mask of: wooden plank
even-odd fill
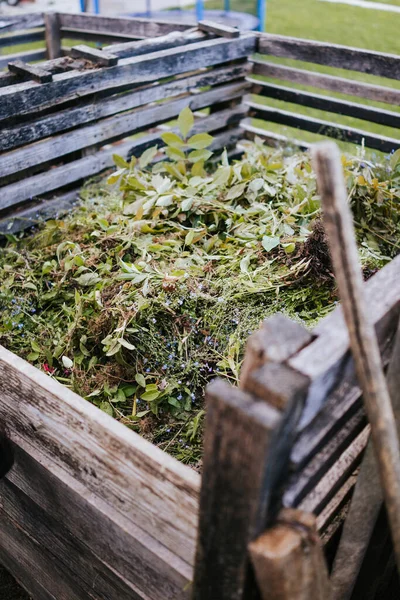
[[[236,38],[240,36],[240,32],[238,28],[225,25],[221,23],[206,20],[198,21],[198,29],[203,32],[210,33],[223,37],[230,38]]]
[[[192,566],[176,556],[145,531],[146,523],[143,530],[109,508],[99,494],[88,495],[85,491],[85,487],[59,469],[52,473],[54,465],[49,468],[51,462],[42,458],[41,453],[30,448],[26,452],[16,447],[16,465],[7,479],[46,514],[50,523],[57,522],[67,530],[67,535],[86,547],[95,558],[128,582],[135,589],[134,594],[141,594],[149,600],[164,600],[169,597],[178,600],[188,600],[188,584],[192,578]],[[24,518],[30,518],[30,510]]]
[[[33,86],[25,83],[0,89],[0,119],[4,119],[16,113],[21,114],[33,113],[40,110],[92,94],[94,89],[98,92],[129,85],[141,84],[199,69],[205,65],[212,66],[247,57],[255,48],[255,34],[247,34],[235,40],[215,39],[189,45],[183,50],[179,47],[158,52],[148,55],[120,60],[119,65],[105,70],[92,70],[59,74],[54,76],[54,81],[46,86]]]
[[[261,75],[267,77],[279,79],[332,91],[359,97],[379,102],[383,102],[389,104],[400,105],[400,90],[387,87],[360,82],[342,77],[333,76],[285,66],[253,58],[252,61],[254,75]]]
[[[357,144],[363,144],[367,147],[388,153],[400,148],[400,139],[389,138],[385,136],[375,135],[369,132],[335,123],[314,118],[284,110],[272,108],[252,102],[247,102],[250,110],[250,115],[256,118],[297,128],[314,133]]]
[[[42,142],[36,143],[7,153],[2,156],[1,177],[5,178],[9,175],[49,161],[80,149],[118,139],[170,120],[178,116],[184,107],[189,106],[195,111],[209,106],[220,99],[222,94],[228,98],[241,98],[246,88],[246,83],[240,82],[213,89],[190,97],[181,97],[168,103],[156,104],[147,108],[125,112],[109,118],[101,120],[92,125],[48,138]],[[232,117],[232,123],[237,122],[245,115],[245,109],[243,105],[223,113],[222,119],[229,113]],[[0,198],[0,208],[4,208],[4,204]]]
[[[222,381],[217,380],[208,386],[207,397],[207,416],[203,465],[203,473],[200,503],[199,532],[192,600],[208,600],[213,597],[222,600],[239,600],[242,596],[248,564],[247,553],[247,544],[258,533],[259,521],[263,519],[265,504],[264,482],[273,432],[279,427],[280,413],[266,404],[254,402],[250,396]]]
[[[9,439],[8,434],[4,426],[0,426],[0,479],[2,479],[9,471],[12,467],[14,463],[14,453],[13,448]]]
[[[114,95],[108,98],[102,98],[101,102],[94,98],[86,105],[64,110],[11,127],[4,127],[0,139],[0,151],[10,150],[14,147],[27,144],[71,128],[100,119],[147,104],[171,97],[175,97],[184,94],[192,94],[204,87],[219,85],[242,78],[247,74],[249,68],[247,63],[230,67],[222,67],[184,78],[178,78],[168,82],[149,86],[119,95]]]
[[[346,480],[342,486],[329,502],[318,516],[317,519],[317,524],[318,532],[323,536],[324,542],[328,542],[334,530],[326,531],[332,522],[339,513],[340,509],[344,506],[349,497],[352,492],[357,480],[357,471]],[[339,522],[338,527],[343,523]]]
[[[69,52],[72,57],[77,58],[81,58],[89,60],[94,63],[104,67],[109,67],[117,65],[118,61],[118,57],[108,52],[94,48],[84,45],[79,45],[71,48]]]
[[[400,59],[397,55],[372,51],[322,42],[268,34],[261,34],[259,41],[259,47],[258,52],[284,58],[288,58],[333,67],[362,72],[391,79],[400,79]]]
[[[189,28],[187,24],[180,23],[156,21],[149,19],[142,18],[116,17],[106,17],[98,15],[80,13],[76,14],[60,14],[60,23],[62,28],[69,28],[96,31],[111,33],[123,34],[135,37],[154,37],[168,33],[172,31],[183,31]]]
[[[189,30],[189,32],[177,32],[175,31],[165,35],[154,38],[137,41],[133,41],[109,46],[103,49],[111,52],[120,58],[123,58],[137,56],[188,44],[197,42],[206,39],[206,35],[198,31],[193,31]]]
[[[0,379],[2,383],[2,392],[0,404],[0,419],[7,420],[11,438],[14,443],[29,452],[30,447],[38,452],[48,463],[48,469],[57,475],[60,470],[83,486],[88,495],[93,493],[104,501],[109,509],[125,517],[127,521],[146,528],[147,532],[172,552],[190,564],[194,556],[198,509],[199,475],[163,452],[57,382],[0,346]],[[94,160],[90,157],[83,160]]]
[[[330,588],[327,565],[323,553],[322,545],[317,535],[316,519],[313,515],[297,510],[283,509],[280,514],[276,525],[264,533],[249,546],[252,560],[263,600],[330,600]]]
[[[115,568],[111,568],[93,554],[82,541],[78,540],[68,530],[64,519],[58,520],[52,518],[26,495],[8,481],[0,482],[1,510],[7,518],[18,526],[34,543],[39,548],[48,555],[48,560],[63,573],[63,579],[66,573],[89,599],[98,600],[115,597],[119,600],[141,600],[142,596],[137,593],[130,584],[119,575]]]
[[[400,128],[400,113],[371,107],[352,102],[341,100],[331,97],[305,92],[282,86],[261,82],[252,78],[247,79],[253,86],[251,93],[271,98],[337,114],[350,116],[359,119],[391,127]]]
[[[46,53],[45,49],[40,49],[38,50],[24,51],[17,53],[1,56],[0,57],[0,69],[7,67],[9,62],[14,62],[20,60],[24,62],[34,61],[38,61],[42,60],[46,58]]]
[[[31,31],[30,32],[4,36],[0,37],[0,48],[3,48],[17,45],[30,43],[39,41],[44,40],[45,36],[44,30],[42,28],[41,30]]]
[[[21,75],[39,83],[48,83],[52,81],[53,77],[51,73],[35,65],[29,65],[20,60],[7,63],[9,71],[17,75]]]
[[[309,376],[311,383],[305,411],[301,425],[302,431],[292,451],[291,461],[299,467],[306,462],[341,425],[350,413],[356,410],[361,394],[355,378],[354,366],[350,358],[348,334],[343,319],[341,308],[339,306],[332,314],[322,320],[312,333],[316,335],[315,340],[287,362],[294,368]],[[382,355],[390,347],[399,316],[400,284],[400,257],[396,257],[386,265],[364,284],[366,297],[374,321]]]
[[[44,17],[43,13],[29,13],[21,15],[0,15],[0,33],[7,33],[14,31],[18,31],[23,30],[32,29],[44,26]]]
[[[102,43],[113,44],[127,43],[133,40],[139,40],[144,39],[140,36],[136,36],[113,33],[109,33],[106,31],[94,31],[83,29],[69,28],[63,27],[61,30],[61,36],[68,39],[85,41]]]
[[[61,40],[59,18],[57,13],[47,13],[44,15],[45,23],[46,44],[47,52],[47,57],[50,61],[60,57],[62,55],[61,50]]]

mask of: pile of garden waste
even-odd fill
[[[166,149],[151,148],[128,163],[116,155],[117,170],[105,182],[88,184],[82,191],[82,201],[67,217],[48,222],[25,234],[7,235],[0,254],[0,343],[181,460],[194,466],[200,459],[205,385],[217,375],[237,384],[246,339],[266,317],[279,311],[311,327],[338,302],[320,215],[320,203],[308,154],[290,148],[270,149],[259,140],[243,143],[244,155],[230,163],[225,151],[216,163],[209,149],[213,139],[206,133],[189,136],[194,117],[188,108],[179,115],[180,136],[170,132],[162,135]],[[400,237],[400,152],[370,161],[361,148],[356,155],[342,157],[358,240],[360,257],[366,278],[398,253]]]

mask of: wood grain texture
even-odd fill
[[[60,57],[62,55],[61,48],[61,39],[59,19],[57,13],[47,13],[44,15],[45,25],[46,46],[47,50],[47,57],[50,61]]]
[[[205,39],[207,36],[203,33],[199,31],[193,31],[189,30],[189,32],[180,32],[174,31],[165,35],[154,38],[111,45],[103,49],[110,52],[111,52],[120,58],[124,58],[142,55],[192,43],[195,43]]]
[[[46,49],[37,49],[39,50],[24,51],[17,53],[0,56],[0,70],[8,66],[9,62],[22,61],[26,63],[32,61],[40,61],[46,58]]]
[[[188,594],[187,589],[192,576],[192,567],[172,553],[144,530],[134,525],[109,507],[98,495],[88,495],[83,485],[59,470],[54,474],[48,469],[49,461],[44,460],[40,453],[29,448],[29,454],[20,448],[16,448],[16,465],[7,479],[22,493],[32,500],[47,516],[49,523],[54,521],[66,529],[68,536],[84,546],[99,561],[114,572],[116,579],[121,578],[129,582],[137,594],[141,594],[152,600],[163,600],[167,598],[186,599]]]
[[[211,33],[222,37],[231,38],[235,38],[240,37],[240,32],[238,28],[229,26],[223,24],[205,20],[203,20],[198,22],[198,26],[199,30],[207,33]]]
[[[157,21],[151,19],[122,17],[107,17],[99,15],[87,14],[77,13],[79,14],[60,13],[60,23],[61,27],[80,29],[87,29],[93,31],[104,31],[110,33],[128,34],[128,35],[144,37],[154,37],[168,33],[172,31],[183,31],[189,28],[187,24]]]
[[[288,37],[268,34],[261,34],[259,41],[258,53],[280,57],[288,58],[350,70],[358,71],[392,79],[400,79],[400,59],[397,55],[382,53],[322,42]]]
[[[258,95],[304,106],[337,114],[350,116],[354,118],[387,126],[392,127],[400,128],[400,114],[392,111],[375,108],[349,101],[341,100],[335,98],[297,90],[274,84],[262,82],[249,78],[248,80],[252,85],[252,93]]]
[[[313,515],[297,510],[291,510],[283,509],[278,518],[278,523],[250,544],[250,552],[261,594],[263,600],[330,600],[330,587],[327,568],[321,543],[317,535],[316,520]]]
[[[314,133],[357,144],[363,144],[370,148],[389,153],[396,149],[400,148],[400,139],[392,138],[385,136],[375,135],[366,131],[311,117],[291,112],[286,110],[267,107],[251,101],[247,102],[250,112],[250,116],[260,119],[293,127]]]
[[[0,33],[9,33],[15,31],[19,31],[23,30],[32,29],[44,26],[44,17],[43,13],[29,13],[21,15],[0,15]]]
[[[30,65],[20,60],[16,60],[8,63],[8,67],[9,71],[17,75],[21,75],[28,79],[35,81],[40,84],[47,83],[51,82],[53,78],[52,74],[39,66],[34,65]]]
[[[141,527],[173,553],[189,563],[193,560],[196,533],[198,509],[199,475],[163,452],[63,386],[4,349],[0,347],[0,379],[2,383],[2,393],[0,405],[0,418],[7,421],[12,441],[29,452],[29,446],[41,453],[44,460],[49,461],[49,470],[55,472],[59,469],[82,485],[88,494],[98,496],[114,511],[125,517],[127,521]]]
[[[253,68],[253,74],[297,83],[336,92],[384,103],[393,104],[397,106],[400,104],[400,90],[382,86],[364,83],[341,77],[333,76],[280,65],[262,60],[253,58],[252,60]]]
[[[70,56],[77,58],[81,58],[86,59],[97,65],[104,67],[109,67],[117,65],[118,61],[118,57],[110,52],[90,47],[86,45],[78,45],[71,48],[69,52]]]
[[[212,66],[247,57],[255,48],[255,36],[251,34],[245,34],[240,38],[231,40],[217,39],[191,44],[186,47],[180,47],[166,50],[143,56],[122,59],[117,66],[104,70],[92,70],[80,72],[76,71],[55,75],[53,83],[40,86],[34,86],[23,83],[5,88],[0,88],[0,119],[4,119],[14,114],[26,114],[64,103],[93,93],[130,85],[141,84],[199,69],[205,65]]]
[[[242,79],[248,72],[249,66],[245,63],[228,67],[224,66],[187,77],[181,77],[165,83],[141,87],[132,91],[121,94],[114,94],[109,97],[101,98],[93,97],[88,99],[86,103],[75,108],[64,109],[43,117],[34,118],[27,123],[23,123],[10,127],[4,126],[0,140],[0,150],[4,151],[42,139],[72,128],[104,118],[154,102],[168,98],[173,98],[182,94],[194,94],[204,87],[220,85]],[[243,91],[248,88],[244,86]]]
[[[21,33],[0,37],[0,48],[9,48],[13,46],[44,40],[45,34],[43,28],[35,31],[30,31],[26,33]],[[0,33],[1,35],[1,28]]]

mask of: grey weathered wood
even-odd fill
[[[0,33],[10,33],[8,32],[23,30],[32,29],[44,26],[44,15],[41,13],[29,13],[21,15],[0,15]]]
[[[39,30],[31,31],[26,33],[22,33],[11,35],[4,36],[0,37],[0,48],[8,47],[44,40],[45,36],[43,28]],[[1,35],[1,28],[0,33]]]
[[[182,31],[188,29],[188,25],[179,23],[165,22],[142,18],[116,17],[106,17],[98,15],[86,14],[72,14],[66,13],[60,15],[60,23],[62,28],[66,28],[88,30],[99,32],[115,33],[143,37],[154,37],[168,33],[172,31]]]
[[[174,100],[168,103],[155,105],[150,108],[122,113],[86,127],[49,138],[44,141],[15,150],[3,155],[0,175],[4,178],[8,175],[38,165],[80,149],[119,139],[172,119],[180,114],[182,109],[189,105],[194,110],[206,107],[213,103],[213,98],[218,95],[219,89],[206,92],[193,96],[189,99],[185,97]],[[221,114],[221,128],[229,123],[237,123],[246,114],[244,105],[215,114]],[[241,97],[244,89],[242,84],[228,84],[226,92],[227,96]],[[5,196],[0,201],[0,207],[6,207]]]
[[[253,74],[273,78],[280,79],[292,82],[350,95],[388,104],[400,105],[400,90],[382,86],[355,81],[347,78],[328,75],[285,66],[254,58],[252,59],[253,69]]]
[[[341,100],[331,97],[301,91],[269,83],[261,82],[255,79],[249,78],[249,82],[252,83],[252,93],[270,98],[272,98],[332,113],[350,116],[359,119],[392,127],[400,128],[400,113],[372,107],[352,102]]]
[[[144,105],[170,97],[174,97],[184,94],[194,94],[201,88],[225,83],[243,78],[248,71],[248,65],[244,64],[231,67],[222,67],[210,70],[190,77],[178,78],[163,84],[152,85],[119,95],[104,98],[100,101],[92,100],[85,105],[67,109],[11,127],[4,127],[0,139],[0,150],[4,151],[48,137],[62,131]],[[243,87],[243,92],[248,88]]]
[[[313,515],[297,510],[283,509],[279,515],[277,524],[263,534],[249,545],[252,562],[256,572],[257,580],[263,600],[330,600],[331,592],[327,567],[323,552],[322,545],[317,535],[316,519]]]
[[[16,448],[16,465],[7,478],[22,494],[30,498],[47,516],[49,523],[57,522],[66,530],[66,534],[90,550],[96,561],[100,561],[108,569],[112,569],[116,577],[123,578],[139,593],[152,600],[163,600],[170,598],[185,600],[189,596],[188,585],[192,577],[192,566],[180,559],[170,552],[157,540],[148,535],[145,524],[139,527],[129,523],[117,513],[109,508],[99,495],[86,495],[83,486],[60,471],[54,474],[48,469],[49,461],[44,460],[40,452],[29,449],[27,453],[20,448]],[[27,515],[23,515],[23,519],[30,518],[30,510]]]
[[[48,470],[56,476],[71,478],[82,486],[82,493],[99,497],[109,509],[124,518],[127,527],[131,523],[141,528],[144,522],[149,536],[154,538],[171,552],[190,564],[194,555],[198,507],[199,475],[163,452],[57,382],[0,346],[0,379],[2,383],[2,392],[0,404],[0,420],[6,420],[12,441],[29,453],[30,448],[39,453],[47,463]]]
[[[103,49],[109,51],[120,58],[132,57],[159,51],[200,41],[206,38],[205,34],[201,32],[188,30],[188,32],[178,32],[174,31],[165,35],[154,38],[111,45]]]
[[[61,50],[61,38],[60,29],[59,18],[57,13],[47,13],[44,15],[45,23],[46,47],[47,49],[47,57],[50,61],[60,57],[62,55]]]
[[[400,58],[396,55],[371,51],[322,42],[268,34],[261,34],[259,41],[259,47],[258,51],[262,54],[268,54],[279,57],[295,59],[327,66],[359,71],[391,79],[400,79]]]
[[[248,104],[250,111],[250,115],[256,118],[297,128],[314,133],[357,144],[364,143],[367,147],[389,153],[396,149],[400,148],[400,138],[398,139],[373,134],[369,132],[350,127],[343,126],[337,123],[325,121],[320,119],[314,118],[284,110],[272,108],[249,101]]]
[[[109,67],[117,65],[118,61],[118,57],[109,52],[101,50],[84,45],[79,45],[71,48],[69,52],[72,57],[79,58],[83,58],[89,60],[94,63],[104,67]]]
[[[323,537],[325,542],[327,542],[336,530],[336,525],[335,520],[338,521],[337,525],[339,528],[343,521],[336,519],[340,510],[343,509],[349,499],[355,485],[357,478],[357,471],[350,475],[350,476],[336,493],[317,517],[317,526],[318,530]]]
[[[211,21],[203,20],[198,22],[198,26],[199,30],[207,33],[211,33],[222,37],[231,38],[236,38],[240,36],[240,32],[238,28],[225,25],[221,23]]]
[[[373,447],[370,440],[360,470],[350,508],[345,522],[332,573],[333,596],[334,600],[346,600],[350,598],[378,517],[383,501],[383,497],[379,482],[379,475]],[[387,374],[387,382],[398,430],[400,431],[400,329],[398,327],[394,346]]]
[[[24,62],[35,61],[39,61],[46,58],[46,49],[37,49],[39,50],[24,51],[10,55],[6,55],[0,56],[0,69],[7,67],[9,62],[14,62],[20,60]]]
[[[109,33],[106,31],[93,31],[86,29],[80,29],[61,27],[61,36],[64,38],[89,42],[95,42],[103,44],[118,44],[131,42],[133,40],[140,40],[144,38],[142,36],[113,33]]]
[[[348,204],[342,165],[338,148],[333,143],[323,143],[314,147],[312,156],[323,207],[324,222],[345,318],[349,333],[350,344],[357,374],[363,393],[363,399],[371,429],[371,435],[375,452],[382,489],[390,525],[397,565],[400,571],[400,448],[395,419],[385,378],[376,335],[370,319],[363,293],[363,283],[351,213]]]
[[[243,58],[253,51],[255,47],[255,35],[247,34],[238,39],[228,40],[219,38],[189,45],[183,51],[181,47],[166,50],[148,55],[120,60],[119,65],[105,70],[90,70],[83,72],[72,72],[55,75],[53,83],[45,88],[36,87],[23,83],[6,88],[0,88],[0,119],[4,119],[16,113],[25,114],[67,102],[89,94],[127,85],[141,84],[199,69],[205,65],[212,66]]]
[[[63,573],[63,579],[67,575],[90,599],[97,600],[115,597],[119,600],[140,600],[144,597],[138,594],[134,588],[116,572],[114,566],[110,567],[92,553],[84,542],[78,539],[68,531],[66,519],[58,520],[51,517],[19,489],[9,482],[5,481],[0,483],[1,510],[6,517],[18,525],[31,540],[48,555],[49,560],[58,568],[59,573]],[[0,533],[1,531],[1,517],[0,519]]]
[[[47,83],[51,82],[53,77],[51,73],[45,70],[40,67],[35,65],[31,65],[27,64],[22,61],[18,60],[18,61],[9,62],[8,67],[9,71],[17,75],[23,75],[23,76],[39,83]]]

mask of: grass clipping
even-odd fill
[[[165,152],[153,147],[129,163],[116,156],[117,171],[109,177],[107,184],[87,186],[82,192],[82,203],[64,219],[48,221],[33,232],[7,238],[0,257],[0,342],[8,348],[185,462],[194,464],[200,461],[204,387],[217,375],[237,384],[245,341],[265,317],[279,311],[310,326],[330,311],[337,301],[326,242],[320,219],[320,204],[308,154],[267,148],[259,141],[248,143],[243,158],[230,164],[224,152],[219,164],[209,169],[211,153],[207,148],[213,139],[207,134],[189,135],[194,118],[188,108],[179,117],[181,135],[164,133]],[[366,161],[361,150],[358,156],[343,156],[343,165],[355,220],[361,262],[367,276],[399,252],[400,152],[376,164]]]

